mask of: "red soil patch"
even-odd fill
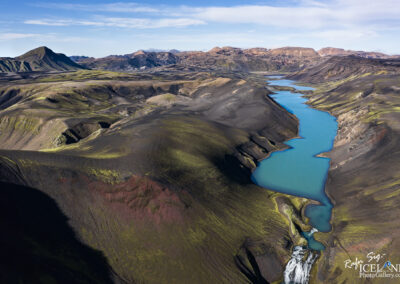
[[[64,177],[61,177],[60,176],[59,181],[61,184],[66,184],[68,181],[68,179]]]
[[[351,246],[347,248],[347,251],[353,253],[360,252],[373,251],[377,251],[385,246],[392,241],[392,239],[387,237],[379,240],[372,240],[364,242],[361,242],[357,244]]]
[[[146,177],[132,175],[128,181],[117,184],[108,184],[101,181],[88,181],[88,187],[92,194],[96,196],[100,194],[105,205],[128,221],[135,220],[142,220],[151,221],[157,224],[164,223],[182,223],[184,218],[185,204],[182,202],[177,193],[162,185]]]
[[[382,127],[378,128],[374,136],[371,138],[369,142],[372,144],[376,144],[380,141],[384,139],[384,138],[388,132],[389,131],[385,128],[380,128]]]

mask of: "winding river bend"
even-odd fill
[[[261,161],[252,176],[253,181],[260,186],[283,193],[308,198],[319,202],[319,204],[308,205],[304,213],[309,219],[311,225],[315,228],[310,232],[302,232],[308,241],[308,248],[295,247],[292,253],[292,258],[286,266],[285,275],[285,283],[307,283],[311,267],[315,259],[315,251],[319,251],[324,249],[323,245],[313,239],[312,234],[315,230],[327,232],[331,229],[330,222],[332,205],[325,192],[325,184],[331,160],[317,155],[331,150],[337,131],[337,125],[336,118],[325,112],[314,109],[305,104],[307,100],[302,94],[288,91],[277,91],[272,98],[283,107],[299,119],[299,136],[284,143],[291,147],[285,150],[272,153],[268,158]],[[313,88],[295,85],[294,81],[279,79],[270,81],[270,85],[294,87],[299,91],[306,90],[313,90]],[[307,260],[303,259],[304,254],[308,254]]]

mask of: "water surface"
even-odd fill
[[[252,176],[253,181],[260,186],[276,191],[292,195],[309,198],[319,202],[320,204],[306,206],[305,214],[310,220],[310,224],[315,228],[323,232],[327,232],[331,230],[330,221],[332,205],[324,190],[328,171],[330,164],[330,159],[316,156],[321,153],[329,151],[332,149],[337,130],[337,125],[336,118],[325,112],[314,109],[304,103],[308,100],[303,98],[301,94],[288,91],[278,91],[271,97],[287,110],[296,116],[299,121],[299,138],[292,139],[284,143],[290,146],[289,149],[272,153],[268,158],[261,161]],[[288,80],[274,80],[269,82],[272,85],[293,87],[299,90],[313,90],[313,88],[294,85],[294,81]],[[324,247],[311,237],[304,235],[309,241],[309,247],[313,249],[320,250]]]

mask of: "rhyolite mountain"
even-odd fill
[[[398,74],[400,71],[400,59],[380,59],[359,57],[354,55],[348,56],[333,56],[322,62],[305,68],[288,76],[289,79],[300,80],[304,82],[313,83],[323,82],[325,80],[338,80],[358,76],[362,74],[366,75],[373,74]]]
[[[244,49],[232,47],[216,47],[208,51],[162,51],[158,52],[152,51],[139,51],[131,54],[121,55],[113,55],[101,58],[76,57],[76,62],[88,68],[93,69],[116,71],[135,71],[169,65],[179,65],[179,68],[191,69],[195,68],[212,70],[239,71],[274,71],[289,72],[298,71],[307,67],[311,67],[325,61],[333,56],[344,56],[353,55],[359,57],[388,59],[397,57],[388,55],[381,53],[345,50],[337,48],[324,48],[318,51],[318,52],[311,48],[295,47],[285,47],[272,49],[260,48],[254,48]]]
[[[73,61],[65,55],[60,53],[55,53],[50,49],[43,46],[32,50],[20,56],[13,58],[0,58],[0,72],[20,72],[43,71],[71,71],[76,70],[83,69],[83,67]]]
[[[291,71],[298,70],[307,65],[311,65],[318,61],[320,57],[313,49],[309,48],[293,47],[289,47],[273,49],[254,48],[250,49],[244,49],[229,47],[224,47],[222,48],[216,47],[207,52],[182,52],[178,54],[182,64],[186,65],[205,66],[211,66],[215,69],[237,71],[263,71],[267,70],[274,71]]]
[[[343,56],[354,55],[359,57],[372,58],[383,58],[385,59],[395,57],[379,52],[371,52],[361,51],[347,50],[340,48],[329,47],[325,47],[317,51],[319,55],[324,56]]]
[[[366,75],[371,74],[400,74],[400,59],[376,59],[359,57],[354,55],[348,56],[334,56],[318,64],[303,69],[288,76],[288,78],[295,80],[300,80],[304,82],[313,83],[322,82],[326,80],[341,80],[346,78],[358,76],[362,74]]]
[[[268,70],[295,71],[319,61],[321,58],[317,52],[311,48],[291,47],[272,49],[259,48],[243,49],[231,47],[216,47],[206,52],[198,51],[192,51],[154,52],[140,51],[130,54],[119,56],[110,56],[96,59],[92,58],[80,59],[76,62],[87,68],[116,71],[132,71],[147,68],[169,65],[178,65],[186,67],[205,68],[213,70],[244,71],[263,71]]]

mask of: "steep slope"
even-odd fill
[[[16,60],[12,58],[0,58],[0,72],[26,72],[31,71],[31,68],[28,62],[27,62]]]
[[[395,74],[400,72],[400,59],[372,59],[355,56],[334,56],[317,65],[307,68],[288,76],[288,78],[305,82],[314,83],[319,83],[331,80],[340,80],[352,77],[363,76],[373,74]]]
[[[63,54],[59,54],[55,53],[47,47],[39,47],[28,52],[22,55],[15,58],[0,58],[0,72],[18,72],[41,71],[70,71],[74,70],[83,69],[83,67],[79,65]]]
[[[397,253],[400,249],[398,221],[400,214],[400,175],[400,75],[367,75],[356,78],[348,78],[343,81],[321,83],[316,92],[310,96],[310,105],[329,112],[338,118],[339,128],[333,150],[329,155],[331,159],[331,166],[326,186],[326,192],[331,198],[334,205],[332,219],[332,232],[327,235],[316,233],[315,237],[321,239],[326,245],[326,249],[315,267],[313,279],[318,283],[371,283],[371,279],[359,277],[360,266],[346,266],[346,261],[379,264],[381,268],[388,259],[393,263],[399,263],[400,259]],[[372,283],[398,283],[397,278],[375,278]],[[368,260],[367,254],[371,252],[375,255],[384,255],[381,259]]]

